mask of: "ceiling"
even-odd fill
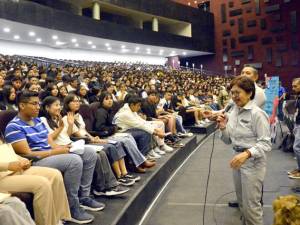
[[[142,55],[149,56],[154,56],[165,57],[174,56],[187,57],[211,54],[207,52],[189,50],[183,49],[171,48],[159,46],[155,46],[124,42],[77,34],[53,30],[45,28],[11,21],[3,19],[0,19],[0,40],[14,41],[16,42],[29,44],[42,45],[54,48],[69,49],[76,49],[103,52],[109,52],[117,54]],[[0,48],[0,54],[1,52],[1,46]]]

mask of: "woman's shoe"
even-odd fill
[[[136,167],[135,170],[135,172],[140,173],[146,173],[146,169],[139,166],[140,167]]]
[[[141,166],[143,167],[141,168],[151,168],[155,166],[157,164],[155,162],[151,162],[147,160],[145,161],[144,162]]]

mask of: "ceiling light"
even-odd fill
[[[17,40],[21,38],[20,37],[19,35],[14,35],[14,37],[13,38]]]
[[[190,2],[188,2],[189,7],[190,6]]]
[[[186,55],[186,52],[181,53],[184,55]]]
[[[2,30],[6,33],[9,33],[10,32],[10,28],[6,27]]]
[[[122,45],[121,48],[124,49],[127,47],[124,45]]]
[[[91,48],[96,49],[96,46],[94,45],[91,46],[93,47]]]
[[[135,49],[137,51],[141,48],[137,46]]]
[[[56,41],[55,44],[58,45],[64,45],[65,43],[60,41]]]
[[[147,51],[150,52],[152,50],[149,48],[147,48]]]
[[[58,38],[58,36],[57,35],[53,35],[52,38],[53,40],[57,40]]]
[[[76,43],[77,41],[78,40],[74,38],[72,39],[71,40],[72,43]]]
[[[88,44],[91,45],[93,44],[92,41],[88,41]]]
[[[164,50],[162,49],[160,49],[160,52],[164,52]]]
[[[129,52],[129,49],[125,49],[125,48],[121,50],[122,53]]]
[[[105,46],[108,47],[111,45],[109,43],[105,43]]]
[[[36,41],[37,42],[41,42],[43,40],[41,38],[37,38]]]
[[[75,47],[79,47],[79,44],[77,43],[76,42]]]
[[[163,53],[164,52],[159,52],[159,55],[162,55]]]
[[[151,54],[150,50],[149,52],[148,50],[147,54]]]
[[[34,37],[36,35],[35,32],[31,31],[28,33],[29,36]]]
[[[109,51],[113,49],[110,47],[108,47],[107,50],[109,50]]]

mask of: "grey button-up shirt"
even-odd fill
[[[267,114],[252,101],[250,101],[242,108],[241,108],[234,104],[232,110],[227,114],[228,120],[226,127],[221,133],[221,139],[227,144],[232,144],[235,146],[249,149],[253,158],[266,157],[265,152],[271,151],[271,136],[269,120]]]

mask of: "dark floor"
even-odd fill
[[[171,181],[145,218],[141,225],[202,225],[203,206],[208,172],[209,158],[212,147],[212,135],[190,158],[187,162],[178,172]],[[215,148],[212,160],[210,180],[208,187],[207,204],[205,218],[205,225],[237,225],[241,224],[239,210],[227,207],[227,201],[235,199],[233,184],[229,162],[232,157],[230,147],[221,142],[216,134],[215,144]],[[265,225],[271,225],[273,220],[272,202],[277,196],[291,193],[290,188],[300,184],[300,181],[291,180],[286,176],[286,171],[294,168],[296,164],[292,154],[284,153],[278,149],[278,143],[273,146],[273,150],[268,154],[268,160],[267,173],[264,186],[264,217]]]

